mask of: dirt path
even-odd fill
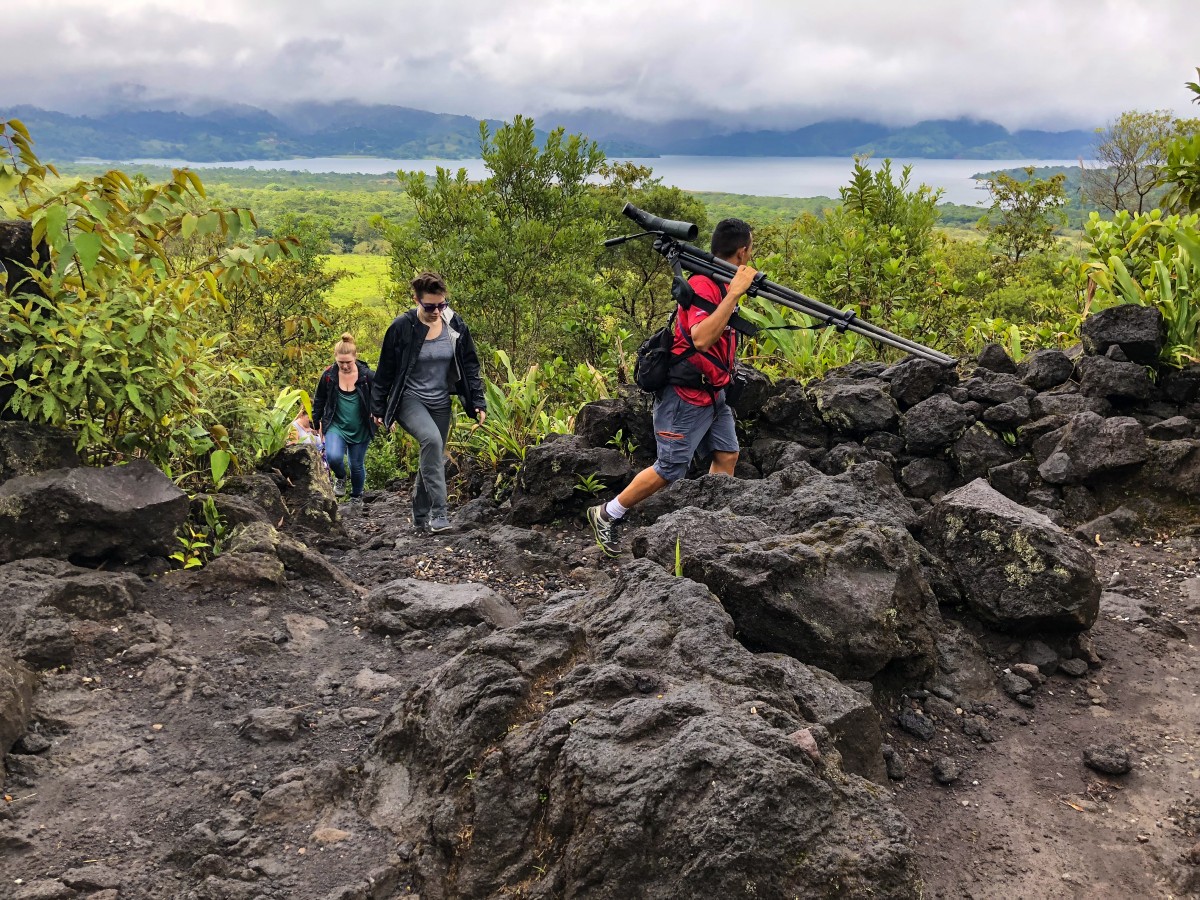
[[[1103,615],[1091,633],[1102,662],[1081,680],[1056,673],[1036,692],[1034,709],[1026,709],[1000,696],[996,743],[972,742],[960,733],[941,734],[931,746],[908,740],[894,728],[892,738],[913,753],[909,776],[897,787],[896,800],[915,830],[929,895],[941,898],[1103,898],[1200,896],[1196,867],[1181,863],[1180,857],[1196,844],[1200,812],[1200,648],[1188,641],[1200,625],[1200,617],[1187,612],[1181,582],[1198,574],[1195,540],[1184,538],[1146,546],[1122,545],[1095,551],[1101,579],[1132,597],[1156,602],[1162,613],[1143,624]],[[1135,765],[1130,775],[1103,776],[1084,766],[1081,753],[1088,745],[1118,743],[1132,750]],[[944,753],[963,760],[963,774],[955,784],[943,788],[930,776],[930,760]]]
[[[391,883],[407,850],[358,814],[349,792],[356,766],[386,714],[412,684],[454,650],[385,638],[362,628],[362,600],[331,583],[291,580],[282,588],[245,586],[233,592],[199,578],[165,578],[142,598],[144,613],[118,625],[85,622],[75,636],[81,649],[74,668],[47,676],[38,697],[38,730],[31,744],[9,758],[8,802],[0,811],[0,897],[188,898],[357,897],[369,879],[391,884],[391,896],[405,896],[405,884]],[[1032,710],[997,695],[993,744],[950,730],[924,745],[893,728],[888,739],[907,759],[908,777],[894,784],[896,801],[912,825],[929,897],[953,898],[1200,897],[1200,885],[1180,880],[1200,869],[1180,862],[1200,827],[1200,651],[1188,641],[1200,625],[1179,585],[1198,574],[1197,541],[1181,538],[1156,545],[1096,548],[1102,581],[1158,608],[1146,624],[1105,617],[1092,632],[1102,662],[1082,679],[1056,674],[1037,690]],[[396,577],[486,581],[525,609],[571,579],[512,576],[493,567],[482,530],[445,549],[442,541],[412,538],[402,526],[404,497],[392,495],[366,507],[346,548],[328,552],[356,580],[369,586]],[[1131,748],[1136,762],[1130,775],[1106,778],[1082,766],[1083,747],[1112,742]],[[602,566],[581,528],[545,534],[573,565]],[[940,755],[958,760],[963,774],[948,788],[933,782],[929,765]],[[992,647],[998,668],[1007,664],[1005,643]],[[261,721],[254,710],[274,710]]]

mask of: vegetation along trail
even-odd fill
[[[1098,170],[986,172],[987,210],[949,209],[904,166],[850,160],[837,198],[801,200],[690,193],[662,182],[648,166],[609,160],[594,141],[519,118],[478,135],[486,176],[330,176],[147,169],[144,173],[46,164],[21,121],[0,121],[0,627],[0,897],[111,900],[381,900],[473,897],[1180,898],[1200,896],[1200,532],[1200,139],[1196,120],[1128,113],[1097,137]],[[738,345],[737,453],[719,451],[735,477],[709,473],[709,459],[635,506],[600,548],[583,514],[618,495],[657,459],[651,396],[631,382],[638,345],[674,312],[671,269],[646,241],[603,247],[626,228],[624,204],[698,226],[700,246],[729,215],[753,223],[752,265],[770,279],[938,352],[921,359],[815,323],[792,309],[749,296],[738,314],[762,330]],[[451,520],[434,535],[409,520],[419,447],[401,428],[371,441],[362,503],[336,497],[319,452],[289,438],[344,331],[373,369],[387,326],[412,305],[411,278],[437,270],[480,352],[487,417],[455,416],[445,456]]]

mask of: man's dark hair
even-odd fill
[[[736,218],[728,218],[720,221],[714,230],[711,242],[711,252],[716,256],[723,259],[733,256],[738,250],[751,244],[752,229],[746,222]]]
[[[411,286],[416,297],[419,300],[428,294],[443,295],[447,294],[447,287],[444,279],[440,274],[429,271],[424,271],[411,281]]]

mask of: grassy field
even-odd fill
[[[389,309],[386,298],[389,281],[389,257],[381,255],[359,254],[339,254],[326,257],[326,268],[330,271],[342,270],[351,273],[335,284],[330,297],[330,305],[337,309],[356,303],[372,306],[377,305]]]

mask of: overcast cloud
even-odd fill
[[[745,0],[396,0],[44,0],[7,6],[0,16],[0,107],[24,103],[75,112],[126,104],[166,106],[201,97],[271,108],[297,100],[353,100],[494,118],[556,110],[603,109],[645,119],[710,118],[738,126],[793,127],[830,117],[858,116],[892,124],[963,115],[991,119],[1008,126],[1065,128],[1101,125],[1123,110],[1168,108],[1182,115],[1200,115],[1182,85],[1200,64],[1200,20],[1196,0]]]

